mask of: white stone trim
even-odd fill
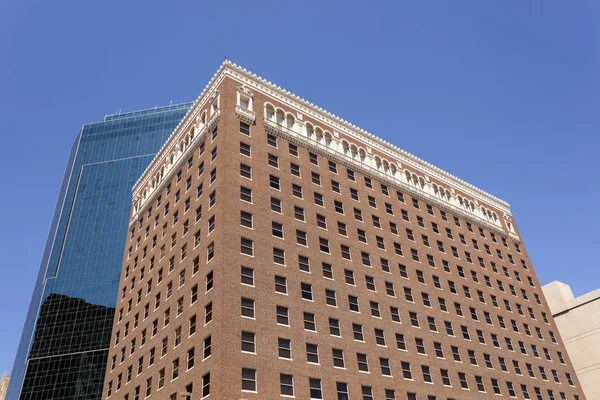
[[[332,152],[338,157],[343,156],[352,167],[371,170],[381,179],[391,182],[405,190],[433,201],[463,215],[468,215],[484,225],[503,230],[501,220],[496,213],[483,206],[481,202],[501,212],[510,236],[519,239],[512,224],[509,204],[377,137],[230,62],[225,60],[153,160],[133,187],[134,203],[134,214],[143,209],[163,180],[174,171],[172,166],[180,163],[182,155],[191,143],[196,141],[200,134],[195,134],[194,129],[204,135],[206,128],[211,129],[219,119],[220,107],[219,85],[227,76],[241,83],[237,94],[236,115],[242,120],[253,123],[255,119],[253,92],[258,91],[293,109],[293,114],[265,101],[265,108],[272,107],[273,115],[266,114],[266,127],[271,121],[275,126],[281,125],[312,145],[326,149],[328,154]],[[240,95],[249,96],[251,106],[247,110],[240,106]],[[323,123],[325,128],[303,121],[303,115],[308,115],[316,121]],[[208,103],[210,110],[210,119],[207,124],[205,113],[202,120],[199,114]],[[385,155],[387,159],[373,153],[372,148]],[[352,143],[344,138],[340,140],[340,133],[356,142]],[[431,183],[430,176],[443,184]],[[466,198],[462,194],[472,196],[473,200]]]
[[[479,208],[470,209],[459,206],[455,196],[446,199],[434,194],[433,185],[421,178],[417,184],[411,184],[406,178],[405,174],[400,171],[394,175],[390,173],[383,172],[374,165],[374,157],[366,154],[364,160],[358,160],[351,155],[339,150],[342,146],[342,141],[335,139],[331,143],[319,142],[314,139],[308,139],[305,133],[297,126],[291,129],[275,120],[264,119],[265,130],[270,133],[276,135],[301,146],[310,148],[310,150],[333,159],[339,163],[375,179],[389,186],[413,197],[436,205],[441,209],[475,222],[479,225],[502,235],[507,235],[499,219],[491,220],[486,218],[479,212]]]
[[[222,66],[223,72],[247,86],[292,107],[299,113],[308,115],[363,143],[364,147],[372,147],[389,155],[398,162],[404,163],[470,195],[477,199],[487,203],[499,210],[510,213],[510,204],[436,167],[356,126],[271,83],[252,73],[226,60]]]

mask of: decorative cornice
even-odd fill
[[[510,205],[506,202],[443,170],[419,158],[376,136],[325,110],[241,67],[227,60],[223,65],[229,67],[223,71],[244,84],[260,91],[314,118],[319,120],[345,134],[391,156],[396,159],[442,181],[447,182],[458,189],[505,212],[510,214]]]
[[[136,213],[146,207],[146,202],[160,186],[158,179],[162,184],[173,172],[174,168],[165,168],[180,163],[182,154],[194,137],[190,138],[193,125],[195,129],[211,130],[218,120],[220,114],[217,87],[227,76],[241,83],[238,92],[253,95],[252,91],[261,93],[295,110],[300,121],[303,114],[309,116],[314,120],[322,123],[331,131],[337,143],[341,132],[345,137],[362,144],[371,157],[372,149],[387,157],[404,172],[418,172],[423,176],[429,188],[431,184],[430,177],[450,188],[453,196],[457,190],[472,197],[477,205],[481,202],[496,209],[506,219],[510,220],[510,207],[508,203],[442,170],[350,123],[234,64],[226,60],[214,75],[190,109],[159,151],[157,155],[133,187],[134,202]],[[238,106],[235,111],[238,118],[249,123],[255,123],[255,112]],[[212,111],[208,123],[204,126],[199,114],[207,104],[218,105]],[[471,217],[484,225],[494,226],[497,231],[500,222],[492,223],[471,212]],[[416,195],[419,191],[399,179],[394,179],[395,187],[402,181],[402,189]],[[440,203],[433,193],[423,191],[417,197],[432,198],[436,203]],[[450,209],[463,215],[466,211],[452,204],[446,204]],[[504,233],[518,240],[518,234],[507,229]],[[351,160],[353,168],[361,162],[347,156]],[[344,156],[344,152],[336,151]],[[305,135],[302,139],[309,140]],[[254,104],[254,110],[259,105]],[[162,168],[158,177],[159,168]],[[269,121],[264,126],[268,127]]]
[[[470,211],[436,197],[424,190],[413,186],[396,177],[384,173],[364,162],[360,162],[342,152],[338,151],[332,147],[300,135],[295,131],[273,121],[265,119],[265,130],[270,133],[284,138],[286,140],[309,149],[314,152],[332,159],[339,163],[355,171],[359,171],[366,176],[373,178],[391,187],[420,200],[433,203],[440,209],[469,220],[475,221],[479,226],[485,227],[492,232],[505,236],[507,233],[503,228],[499,221],[495,224]],[[510,236],[520,241],[518,236],[509,232]]]

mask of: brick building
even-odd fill
[[[514,222],[508,204],[236,66],[225,61],[133,188],[134,198],[104,388],[103,399],[270,399],[293,396],[302,399],[487,399],[494,397],[529,399],[584,399]]]

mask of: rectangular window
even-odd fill
[[[278,338],[278,354],[279,358],[288,359],[292,359],[291,347],[291,343],[290,339]]]
[[[256,351],[256,344],[255,333],[246,331],[242,331],[241,334],[241,352],[255,353]]]
[[[242,368],[242,391],[245,391],[256,392],[257,390],[256,373],[256,369]]]
[[[249,239],[243,237],[239,239],[241,239],[240,250],[241,254],[244,254],[249,256],[253,256],[253,241]]]
[[[306,353],[307,361],[308,363],[319,364],[318,346],[315,344],[306,343]]]
[[[276,315],[277,323],[283,325],[289,326],[289,321],[288,308],[286,307],[280,306],[276,306]]]
[[[251,166],[245,165],[247,164],[240,163],[240,176],[244,177],[248,179],[252,179],[252,170]]]
[[[280,394],[283,396],[293,397],[294,395],[293,375],[284,374],[280,374]]]
[[[245,155],[243,156],[251,157],[251,147],[249,144],[242,142],[240,142],[240,154]]]
[[[271,197],[271,210],[278,213],[282,213],[281,200],[277,199],[278,198]]]
[[[242,298],[241,301],[241,315],[244,317],[250,318],[254,318],[255,315],[254,306],[255,305],[254,300],[246,298]]]

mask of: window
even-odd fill
[[[323,229],[327,229],[326,221],[326,217],[322,215],[318,214],[316,216],[317,222],[317,226]]]
[[[312,285],[305,283],[302,282],[301,285],[301,291],[302,299],[311,301],[313,300],[312,291]]]
[[[424,343],[423,339],[419,338],[415,338],[415,343],[417,351],[420,354],[426,354]]]
[[[335,290],[325,289],[326,302],[328,306],[329,305],[335,307],[337,307],[336,294]]]
[[[272,235],[279,238],[283,238],[283,225],[280,223],[273,221],[272,222]]]
[[[316,328],[315,315],[311,313],[305,312],[304,313],[304,329],[307,330],[312,331],[316,331]]]
[[[280,393],[282,396],[286,396],[293,397],[294,395],[293,377],[292,375],[284,374],[280,374]]]
[[[321,380],[319,379],[313,378],[309,378],[309,385],[310,399],[312,400],[316,400],[323,399],[322,394],[321,384]]]
[[[380,318],[379,304],[377,302],[371,301],[370,300],[370,305],[371,315],[374,317]]]
[[[245,135],[250,136],[250,125],[246,123],[240,121],[240,133],[244,134]],[[247,101],[246,104],[248,104]],[[247,108],[249,107],[244,107]]]
[[[305,220],[304,213],[304,209],[300,207],[296,206],[294,206],[294,216],[296,220],[303,221]]]
[[[329,171],[335,174],[337,174],[337,164],[332,161],[328,161],[328,163]]]
[[[286,307],[280,306],[276,306],[276,319],[278,324],[289,326],[289,321],[288,308]]]
[[[253,227],[253,223],[252,214],[241,210],[240,215],[240,225],[248,228],[252,228]]]
[[[271,210],[278,213],[282,213],[281,201],[279,199],[272,197],[271,198]]]
[[[297,146],[291,143],[288,144],[289,148],[289,153],[293,156],[298,157],[298,150]]]
[[[278,159],[278,157],[274,155],[269,153],[268,156],[268,163],[271,167],[278,168],[279,168]]]
[[[254,286],[254,270],[251,268],[243,266],[241,266],[241,283],[247,285]]]
[[[412,374],[410,366],[410,363],[406,362],[402,361],[404,362],[401,362],[401,366],[404,379],[412,380]]]
[[[290,163],[290,170],[292,175],[299,177],[301,176],[300,170],[300,166],[294,163]]]
[[[319,238],[320,251],[325,253],[329,253],[329,242],[327,239],[323,238]]]
[[[254,309],[255,305],[254,300],[246,298],[242,298],[241,301],[241,315],[244,317],[250,318],[254,318],[255,313]]]
[[[374,331],[375,336],[377,345],[384,346],[386,346],[384,331],[381,329],[375,328]]]
[[[337,400],[348,400],[350,399],[347,384],[342,382],[336,382],[336,384]]]
[[[240,163],[240,176],[250,179],[252,179],[252,170],[251,166],[245,165],[247,164]]]
[[[269,184],[272,189],[280,190],[280,181],[279,177],[273,176],[275,175],[270,175],[269,180]]]
[[[285,254],[283,249],[275,248],[273,248],[273,262],[277,264],[284,265],[285,265]]]
[[[359,341],[364,341],[364,338],[362,329],[362,325],[353,323],[352,326],[353,330],[353,334],[354,340]]]
[[[320,186],[321,184],[321,179],[319,174],[314,172],[311,172],[311,177],[312,183]]]
[[[358,299],[356,296],[348,295],[348,301],[350,310],[355,312],[359,312],[359,306]]]
[[[341,191],[340,187],[339,182],[335,181],[336,180],[331,180],[332,191],[333,191],[339,194]]]
[[[318,348],[319,347],[315,344],[306,343],[306,351],[307,363],[319,364]]]
[[[392,376],[391,369],[389,361],[389,359],[380,357],[380,364],[381,374],[384,376]]]
[[[387,295],[391,297],[395,297],[395,292],[394,287],[392,282],[385,281],[386,293]]]
[[[275,291],[278,293],[287,294],[287,281],[285,277],[277,276],[275,276]]]
[[[256,392],[257,387],[256,376],[256,370],[254,369],[242,368],[242,391],[247,391]]]
[[[357,353],[357,356],[358,370],[364,372],[369,372],[368,362],[367,355],[362,353]]]
[[[423,379],[424,379],[424,382],[431,383],[433,383],[432,377],[431,375],[430,368],[431,367],[422,365],[421,367]]]
[[[342,258],[349,260],[351,260],[351,256],[350,249],[347,245],[342,245],[344,244],[340,245]]]
[[[290,339],[278,338],[278,354],[279,358],[288,359],[292,359],[291,348],[291,343]]]
[[[241,237],[241,246],[240,251],[241,253],[246,255],[253,256],[253,241],[249,239]]]
[[[469,389],[468,383],[466,378],[466,374],[461,372],[459,372],[458,375],[461,387],[461,388],[465,389]]]
[[[245,155],[243,156],[251,157],[251,147],[249,144],[242,142],[240,142],[240,154]]]
[[[269,134],[267,136],[267,143],[268,145],[276,148],[277,146],[277,137],[273,135]]]
[[[296,197],[300,198],[301,199],[303,198],[302,187],[298,185],[294,184],[292,186],[292,194]]]
[[[414,312],[409,312],[409,316],[411,324],[414,327],[419,327],[419,323],[417,314]]]
[[[329,323],[330,335],[335,336],[341,336],[341,333],[339,325],[339,320],[338,320],[334,318],[329,318]]]
[[[242,331],[242,351],[248,353],[256,353],[256,336],[254,332],[250,332]]]
[[[334,367],[341,368],[345,368],[344,357],[343,350],[333,348],[332,351],[333,361]]]

